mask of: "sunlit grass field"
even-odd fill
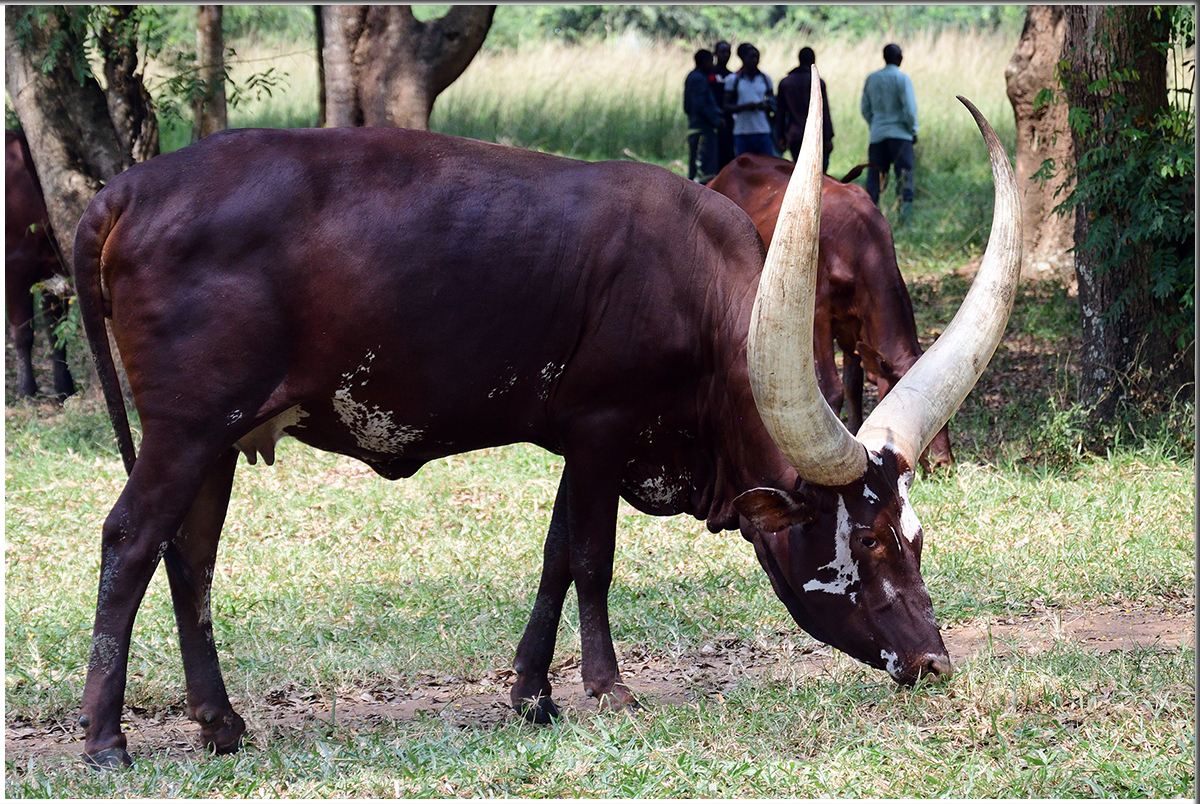
[[[359,797],[424,796],[1052,798],[1056,797],[1194,797],[1194,649],[1149,649],[1104,655],[1068,641],[1039,654],[983,653],[945,685],[899,689],[878,672],[845,659],[818,677],[780,671],[742,681],[730,692],[631,713],[580,714],[552,727],[531,727],[512,716],[493,726],[462,728],[433,716],[351,728],[263,729],[234,757],[161,757],[132,748],[138,764],[126,774],[95,774],[74,762],[5,758],[8,797]],[[435,461],[409,480],[388,483],[354,461],[283,441],[276,466],[239,467],[213,585],[214,628],[231,697],[251,722],[275,689],[335,699],[382,685],[402,691],[428,676],[471,682],[509,667],[533,598],[562,459],[523,444]],[[1072,349],[1078,349],[1078,304],[1058,287],[1021,292],[1006,340],[989,371],[1023,379],[980,386],[951,423],[958,468],[917,482],[912,499],[927,532],[923,572],[942,626],[993,622],[1038,611],[1123,606],[1176,613],[1194,605],[1194,466],[1171,433],[1091,456],[1080,448],[1080,421],[1058,415],[1072,400]],[[100,527],[125,480],[105,415],[77,400],[61,412],[11,405],[5,416],[5,720],[76,732],[98,577]],[[586,158],[643,158],[682,173],[684,123],[679,99],[693,49],[623,40],[605,47],[536,46],[516,53],[481,54],[435,106],[433,129]],[[896,241],[923,338],[943,330],[967,286],[953,271],[983,250],[991,215],[991,185],[980,135],[953,95],[964,94],[984,111],[1011,149],[1014,132],[1002,74],[1016,39],[949,33],[902,44],[921,110],[917,215]],[[617,654],[677,660],[718,639],[777,646],[808,641],[775,597],[748,544],[735,533],[714,534],[687,517],[653,518],[621,507],[611,608]],[[811,44],[829,88],[837,135],[832,174],[866,158],[866,126],[857,113],[862,79],[882,62],[876,45],[762,40],[763,67],[777,82],[793,64],[798,47]],[[135,628],[126,706],[171,716],[183,708],[183,678],[165,572],[152,581]],[[316,119],[315,60],[301,48],[284,60],[253,45],[238,45],[239,71],[286,70],[287,86],[231,112],[231,125],[311,125]],[[555,663],[573,662],[580,652],[573,594],[566,605]]]

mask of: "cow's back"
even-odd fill
[[[111,221],[101,263],[119,346],[141,407],[168,407],[170,367],[212,360],[213,349],[244,356],[236,366],[258,407],[252,411],[232,394],[227,405],[254,416],[300,399],[323,399],[328,416],[356,421],[359,436],[371,429],[374,411],[387,411],[392,425],[387,436],[348,444],[316,437],[317,446],[338,451],[414,452],[418,443],[434,445],[416,459],[521,439],[554,446],[557,411],[642,405],[674,384],[699,385],[712,368],[714,328],[744,329],[763,254],[759,238],[733,204],[657,167],[630,163],[589,163],[429,133],[392,129],[334,129],[299,131],[230,131],[132,168],[99,194],[80,229]]]

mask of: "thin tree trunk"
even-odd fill
[[[223,6],[200,5],[197,12],[197,40],[198,76],[204,87],[204,93],[193,102],[193,140],[198,140],[210,134],[228,128],[225,86],[224,42],[222,28]]]
[[[1005,71],[1007,94],[1014,111],[1017,133],[1015,171],[1022,202],[1023,254],[1021,281],[1057,278],[1073,293],[1077,287],[1071,250],[1074,245],[1074,212],[1059,216],[1052,211],[1071,190],[1069,176],[1074,167],[1072,139],[1067,120],[1068,107],[1058,91],[1057,65],[1062,54],[1066,30],[1063,6],[1033,5],[1027,7],[1027,15],[1020,41]],[[1055,177],[1047,182],[1033,178],[1047,159],[1053,162]],[[1054,98],[1047,103],[1038,104],[1039,95],[1048,90]]]

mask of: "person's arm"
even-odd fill
[[[911,79],[906,76],[905,99],[905,112],[914,141],[916,140],[918,129],[917,109],[914,88]]]
[[[860,106],[861,114],[870,126],[872,119],[872,110],[868,88],[869,84],[865,83],[862,94]]]

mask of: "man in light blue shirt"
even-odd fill
[[[901,196],[901,223],[908,220],[914,195],[914,156],[913,147],[917,141],[918,124],[915,96],[911,79],[899,70],[903,54],[897,44],[889,44],[882,50],[886,66],[868,76],[865,83],[861,103],[861,111],[870,128],[868,160],[873,167],[868,172],[867,189],[873,201],[878,205],[881,181],[894,164],[897,180],[897,191]]]

